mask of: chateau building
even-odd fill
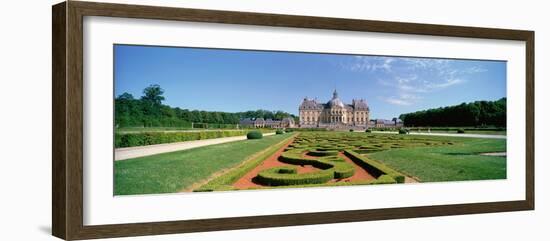
[[[391,120],[380,119],[372,120],[370,125],[368,126],[379,128],[399,128],[403,127],[403,121],[397,118],[394,118]]]
[[[320,103],[315,99],[304,98],[299,107],[299,127],[314,128],[318,127],[325,128],[356,127],[368,128],[370,110],[365,100],[363,99],[353,99],[351,104],[345,104],[339,99],[337,91],[335,89],[332,99],[326,103]]]
[[[281,120],[266,119],[260,118],[247,118],[241,119],[239,124],[243,127],[250,128],[293,128],[295,125],[293,118],[287,117],[289,118],[284,118]]]

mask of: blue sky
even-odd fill
[[[351,103],[352,98],[362,98],[367,100],[371,110],[371,118],[390,118],[398,116],[403,113],[479,100],[496,100],[506,96],[506,61],[490,61],[400,57],[281,52],[165,47],[114,45],[115,96],[127,92],[139,99],[144,88],[152,84],[159,84],[164,90],[165,104],[183,109],[234,112],[259,109],[274,110],[282,110],[297,115],[299,105],[304,97],[316,98],[321,102],[327,102],[331,97],[335,88],[345,103]]]

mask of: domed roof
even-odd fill
[[[344,104],[338,97],[338,92],[337,94],[336,89],[333,94],[333,98],[326,104],[331,108],[336,107],[344,108],[345,105]]]

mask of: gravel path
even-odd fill
[[[241,136],[228,137],[211,139],[171,143],[143,146],[120,148],[115,149],[115,161],[124,160],[134,158],[147,156],[164,153],[185,150],[205,146],[224,143],[242,140],[247,140],[246,135]],[[264,136],[274,135],[276,133],[264,133]]]
[[[480,155],[489,156],[493,156],[506,157],[506,152],[491,152],[489,153],[480,153]]]

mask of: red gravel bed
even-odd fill
[[[272,155],[264,160],[262,163],[246,174],[234,183],[233,186],[238,189],[244,189],[262,187],[264,186],[254,182],[253,178],[257,176],[259,172],[268,169],[275,167],[283,166],[287,166],[291,164],[284,163],[278,160],[281,155],[284,151],[294,140],[290,140],[289,142],[278,150]],[[374,180],[375,178],[365,170],[356,164],[350,159],[342,153],[339,153],[339,157],[343,158],[347,162],[355,167],[355,172],[353,176],[347,178],[341,179],[334,179],[328,182],[344,182],[364,180]],[[298,173],[306,173],[321,170],[310,165],[305,165],[301,166],[297,165],[291,165],[296,167]],[[311,156],[304,154],[303,156],[306,158],[319,158],[317,157]]]

